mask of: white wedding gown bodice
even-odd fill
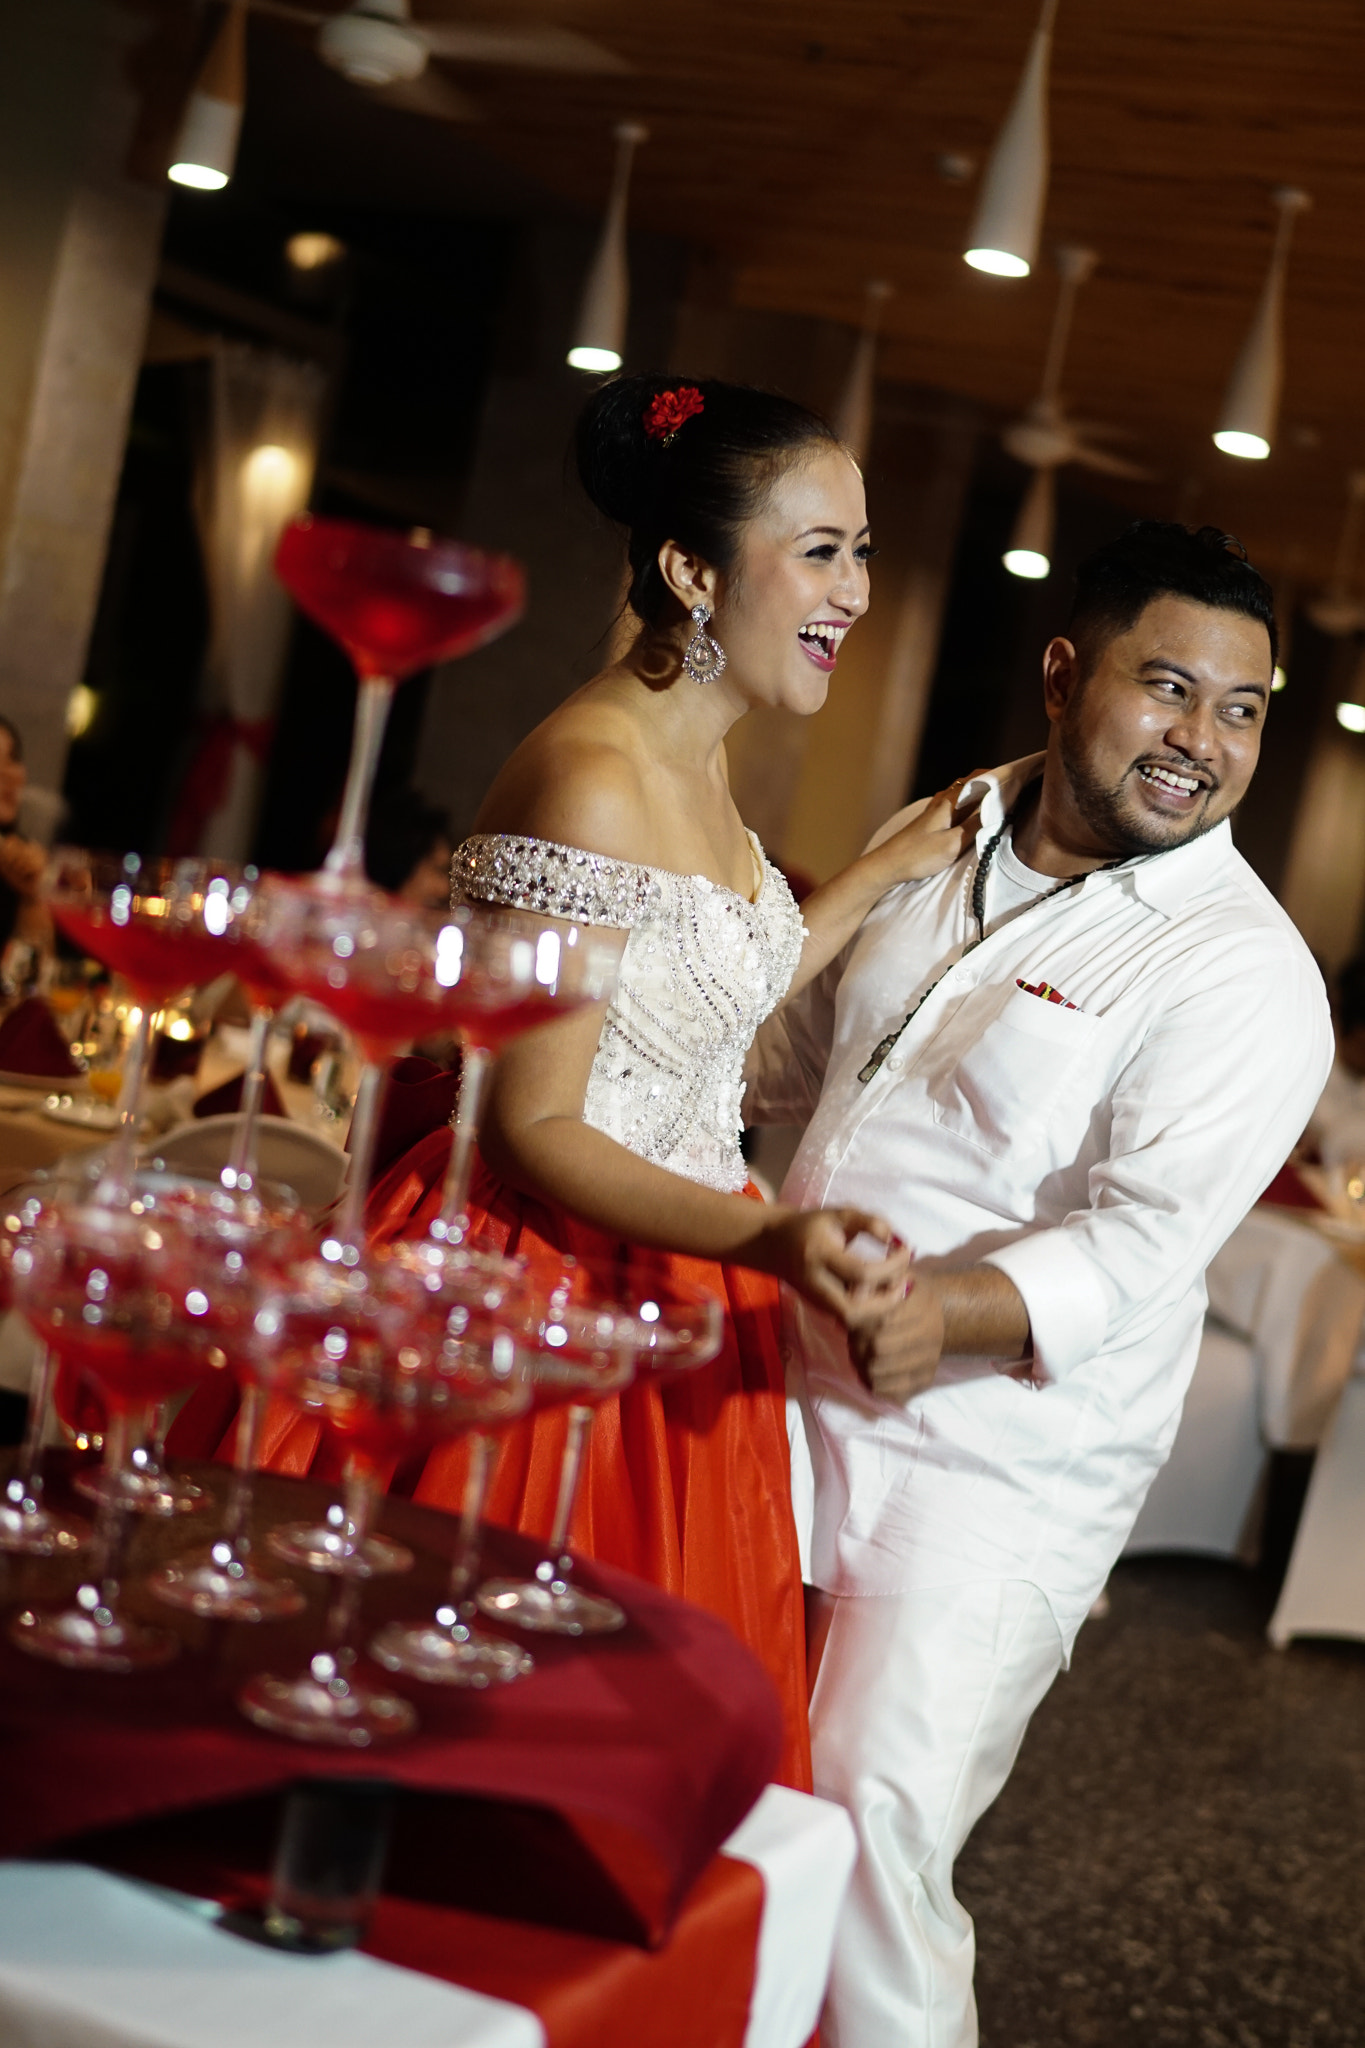
[[[650,1162],[720,1191],[738,1192],[748,1177],[739,1142],[743,1063],[758,1027],[786,993],[797,967],[806,930],[789,887],[750,832],[757,889],[752,901],[704,877],[627,863],[552,842],[510,835],[474,835],[459,846],[452,867],[452,900],[482,901],[628,932],[616,995],[608,1009],[586,1095],[583,1120]]]

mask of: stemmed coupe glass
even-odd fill
[[[398,682],[422,668],[467,654],[500,635],[520,617],[525,595],[524,572],[515,560],[434,536],[422,528],[406,533],[306,514],[285,529],[275,559],[276,572],[302,610],[343,647],[357,672],[359,686],[351,755],[334,844],[324,861],[324,881],[364,884],[364,840],[371,793],[392,698]]]
[[[477,1628],[474,1601],[479,1563],[482,1516],[497,1447],[494,1431],[527,1411],[532,1397],[533,1355],[528,1345],[538,1316],[522,1262],[434,1246],[428,1241],[394,1243],[388,1254],[422,1304],[410,1325],[409,1338],[444,1362],[462,1363],[486,1384],[487,1396],[477,1420],[468,1431],[469,1469],[445,1598],[429,1621],[414,1624],[396,1620],[384,1626],[370,1643],[370,1655],[387,1669],[424,1681],[482,1689],[530,1675],[533,1659],[516,1644]]]
[[[432,1245],[466,1243],[470,1192],[479,1121],[487,1080],[496,1058],[515,1037],[565,1011],[605,1001],[614,993],[619,972],[621,935],[606,929],[558,922],[516,909],[463,903],[451,911],[445,944],[449,1026],[460,1044],[461,1066],[455,1125],[439,1211],[427,1233]]]
[[[555,1511],[545,1554],[530,1580],[492,1579],[478,1588],[477,1605],[490,1618],[536,1632],[573,1636],[611,1632],[623,1626],[627,1617],[617,1602],[573,1584],[568,1532],[596,1404],[625,1389],[643,1366],[672,1372],[695,1369],[717,1356],[724,1324],[719,1302],[702,1286],[693,1287],[677,1276],[638,1267],[624,1254],[614,1267],[570,1258],[546,1294],[537,1329],[538,1349],[534,1369],[536,1407],[568,1404],[568,1426]]]
[[[73,1668],[124,1672],[166,1663],[179,1650],[175,1636],[130,1618],[121,1607],[120,1589],[130,1512],[127,1491],[116,1483],[126,1462],[135,1418],[156,1403],[189,1389],[215,1368],[213,1357],[194,1332],[193,1283],[187,1287],[184,1247],[172,1222],[135,1200],[123,1208],[110,1202],[97,1189],[92,1196],[46,1207],[13,1259],[15,1297],[43,1344],[99,1390],[107,1413],[104,1456],[109,1482],[100,1493],[89,1572],[68,1607],[24,1610],[10,1624],[11,1639],[24,1651]]]
[[[30,1390],[27,1422],[14,1473],[7,1479],[0,1505],[0,1551],[42,1558],[78,1549],[90,1536],[90,1525],[79,1516],[59,1515],[44,1504],[43,1441],[57,1365],[51,1348],[40,1344]],[[0,1313],[11,1307],[14,1296],[14,1258],[22,1250],[21,1267],[26,1265],[30,1254],[31,1234],[43,1207],[37,1195],[30,1195],[0,1220]]]
[[[101,1200],[127,1206],[135,1173],[138,1130],[150,1061],[153,1017],[185,989],[212,979],[222,968],[213,935],[204,929],[202,913],[208,886],[221,871],[211,861],[147,859],[63,847],[53,851],[45,878],[45,896],[56,924],[82,951],[122,977],[136,999],[138,1015],[134,1034],[125,1054],[122,1086],[117,1104],[118,1125],[101,1180]]]
[[[266,1290],[254,1319],[264,1377],[308,1413],[315,1414],[344,1451],[348,1521],[362,1541],[374,1515],[382,1469],[480,1425],[502,1419],[529,1400],[525,1365],[512,1338],[493,1331],[467,1344],[461,1341],[462,1316],[452,1311],[448,1285],[436,1303],[421,1277],[398,1261],[378,1260],[382,1280],[360,1292],[348,1287],[344,1267],[324,1277],[316,1264],[292,1271],[277,1291]],[[258,1726],[296,1739],[360,1747],[412,1731],[417,1717],[407,1700],[371,1685],[357,1670],[355,1633],[360,1589],[356,1575],[342,1574],[329,1610],[323,1644],[303,1669],[290,1675],[256,1674],[237,1695],[240,1708]]]
[[[261,988],[280,990],[267,955],[246,936],[260,881],[255,871],[206,858],[146,859],[59,848],[51,858],[46,879],[47,898],[56,922],[85,952],[122,976],[139,1004],[138,1022],[125,1056],[118,1127],[95,1192],[96,1201],[115,1208],[129,1206],[143,1182],[136,1169],[137,1136],[151,1052],[151,1027],[155,1013],[187,988],[208,983],[230,968],[249,984],[259,1009]],[[172,1479],[161,1463],[159,1429],[153,1428],[145,1445],[127,1435],[128,1460],[77,1479],[78,1488],[96,1498],[116,1484],[134,1510],[158,1514],[188,1513],[210,1505],[209,1493],[194,1482]],[[248,1086],[225,1189],[240,1187],[244,1220],[259,1221],[252,1199],[255,1100]],[[252,1065],[258,1067],[263,1032],[258,1026]]]
[[[405,1045],[430,1035],[464,1029],[490,1045],[612,994],[618,968],[617,947],[590,928],[555,929],[528,913],[492,911],[467,903],[443,914],[359,890],[322,891],[278,882],[263,899],[262,941],[290,985],[329,1009],[354,1036],[365,1058],[351,1126],[351,1161],[343,1207],[319,1248],[317,1286],[327,1293],[334,1281],[357,1297],[373,1285],[373,1256],[366,1248],[364,1217],[386,1061]],[[385,1538],[354,1541],[346,1515],[334,1510],[327,1527],[294,1526],[269,1533],[270,1548],[291,1564],[357,1576],[407,1567],[408,1555]],[[423,1249],[429,1266],[439,1264],[445,1248],[431,1239]]]
[[[183,1243],[187,1311],[195,1317],[197,1341],[209,1347],[212,1362],[232,1373],[240,1388],[232,1474],[220,1528],[210,1541],[158,1568],[147,1582],[152,1593],[166,1604],[205,1617],[253,1623],[297,1615],[306,1603],[292,1580],[263,1569],[254,1554],[249,1525],[255,1470],[265,1409],[265,1393],[257,1369],[258,1342],[253,1322],[262,1287],[282,1284],[292,1263],[304,1258],[310,1248],[310,1234],[296,1211],[274,1211],[260,1202],[243,1199],[241,1190],[177,1184],[167,1189],[158,1206],[176,1225]]]

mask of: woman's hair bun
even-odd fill
[[[628,556],[632,572],[628,603],[649,626],[661,623],[676,604],[659,568],[659,551],[670,538],[724,572],[732,568],[744,524],[756,514],[782,466],[818,445],[839,446],[837,435],[825,419],[780,394],[722,381],[652,374],[619,376],[599,388],[588,401],[576,426],[575,451],[579,476],[589,499],[603,514],[628,530]],[[679,420],[672,432],[647,431],[646,420],[657,397],[678,393],[680,404],[662,410]]]
[[[678,381],[659,375],[622,375],[601,386],[584,408],[577,426],[575,448],[579,477],[590,500],[608,518],[629,528],[637,522],[661,445],[646,434],[644,420],[652,399]]]

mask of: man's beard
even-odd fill
[[[1158,853],[1192,841],[1223,821],[1220,815],[1210,815],[1211,800],[1219,785],[1215,781],[1207,788],[1201,806],[1188,821],[1144,816],[1137,808],[1129,792],[1126,776],[1113,786],[1104,785],[1092,772],[1081,751],[1073,723],[1064,717],[1059,730],[1060,755],[1072,799],[1081,818],[1110,856],[1119,859]],[[1180,770],[1180,762],[1163,763],[1155,756],[1152,763]]]

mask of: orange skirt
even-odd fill
[[[639,1575],[723,1618],[766,1666],[782,1701],[786,1734],[780,1781],[802,1790],[811,1789],[801,1577],[791,1505],[783,1371],[778,1340],[778,1282],[748,1269],[674,1254],[633,1250],[632,1257],[715,1293],[724,1311],[723,1349],[710,1365],[663,1384],[646,1379],[597,1406],[570,1533],[571,1548]],[[474,1240],[551,1275],[564,1255],[611,1259],[617,1241],[549,1204],[516,1194],[479,1168],[473,1204]],[[539,1412],[504,1431],[486,1514],[490,1521],[544,1538],[551,1526],[567,1423],[564,1409]],[[421,1234],[437,1210],[449,1139],[444,1130],[421,1141],[375,1185],[366,1216],[376,1242]],[[456,1443],[431,1454],[415,1487],[414,1498],[456,1513],[461,1505],[467,1453]]]

